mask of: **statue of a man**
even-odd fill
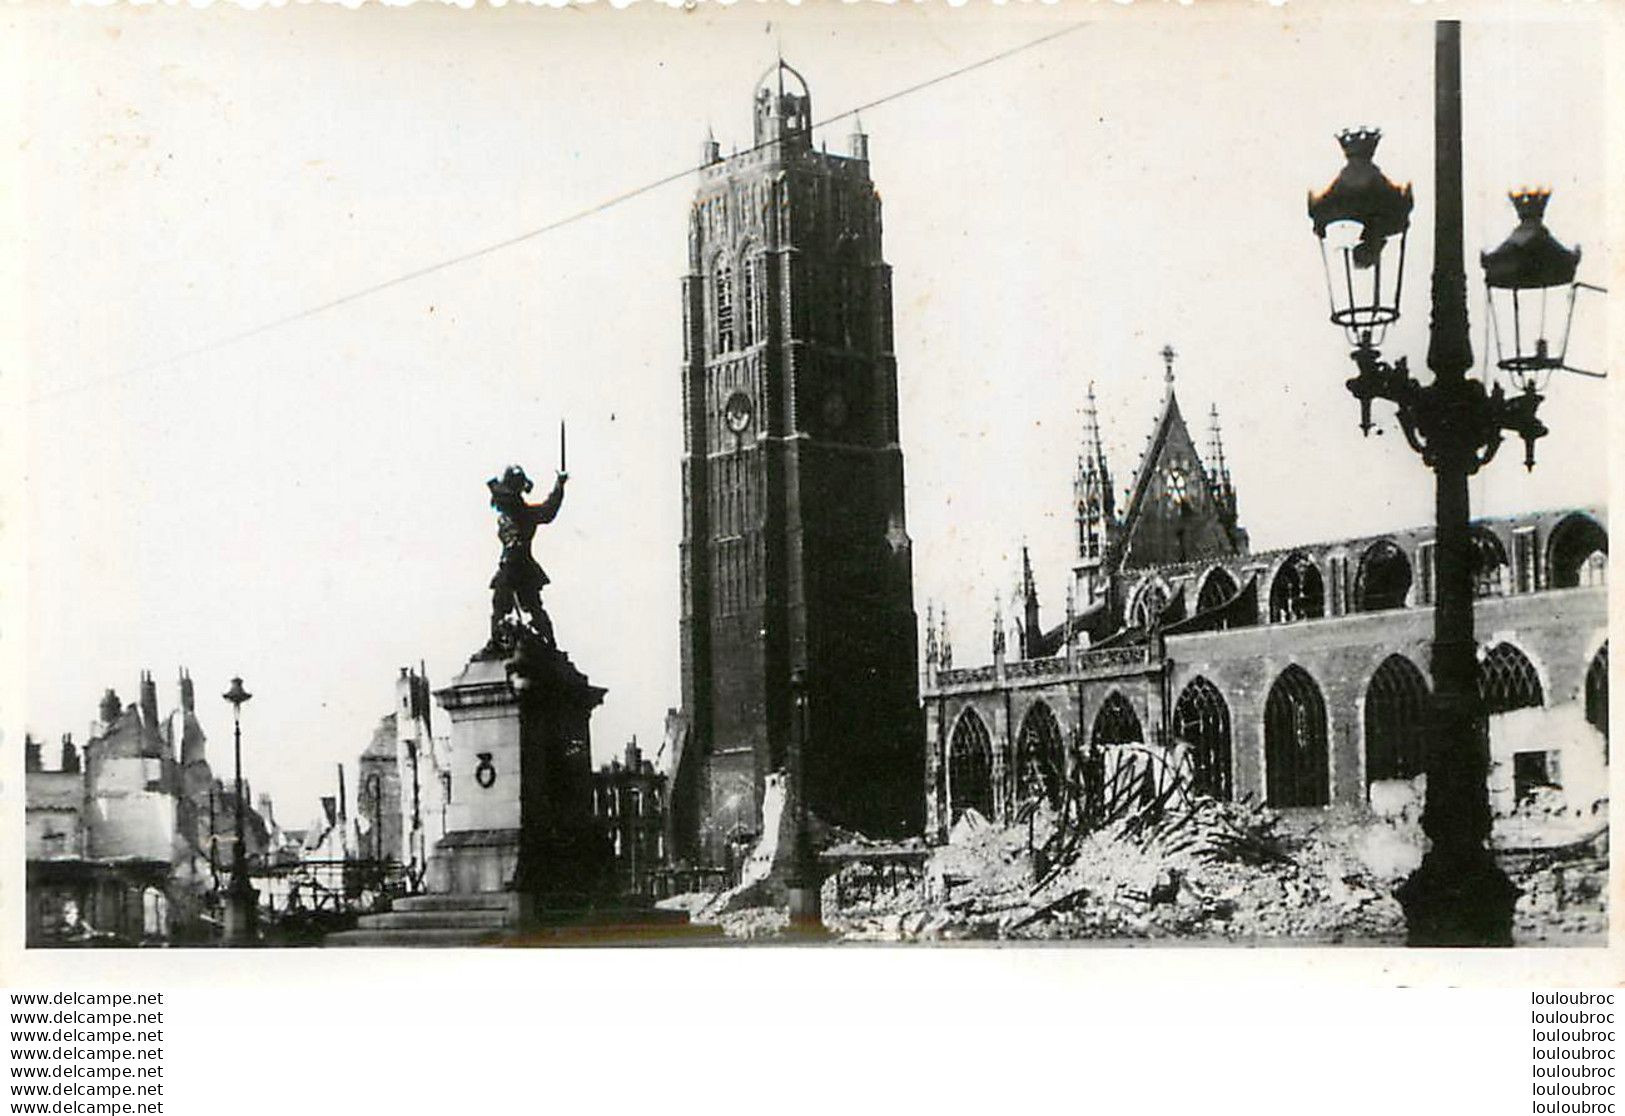
[[[561,506],[568,474],[561,470],[548,497],[539,504],[528,504],[524,498],[534,485],[519,465],[508,466],[501,478],[487,481],[491,505],[498,513],[498,535],[502,545],[499,566],[490,584],[493,592],[490,642],[487,651],[512,650],[513,640],[507,629],[509,615],[518,607],[528,631],[548,647],[556,646],[552,624],[541,603],[541,590],[550,580],[531,554],[530,546],[537,527],[554,519]]]

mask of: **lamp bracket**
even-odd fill
[[[1464,377],[1436,378],[1425,386],[1409,374],[1406,357],[1389,363],[1375,348],[1360,347],[1351,354],[1360,372],[1346,382],[1349,390],[1361,404],[1361,430],[1368,435],[1371,429],[1370,412],[1372,400],[1383,399],[1395,404],[1399,423],[1408,443],[1434,469],[1458,469],[1470,476],[1493,459],[1506,433],[1514,433],[1525,442],[1525,468],[1533,469],[1535,442],[1549,432],[1535,414],[1543,397],[1532,389],[1509,397],[1500,384],[1488,392],[1480,381]]]

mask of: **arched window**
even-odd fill
[[[1095,719],[1091,736],[1092,743],[1099,746],[1107,746],[1131,743],[1143,743],[1144,738],[1140,721],[1132,706],[1120,692],[1114,690],[1102,705]]]
[[[1197,602],[1197,613],[1204,613],[1216,608],[1230,600],[1237,592],[1237,585],[1233,577],[1224,569],[1216,568],[1209,573],[1202,583]]]
[[[728,352],[736,349],[735,316],[735,299],[733,269],[731,261],[724,255],[718,255],[713,275],[713,293],[717,334],[717,352]]]
[[[1133,612],[1133,622],[1135,627],[1148,630],[1156,626],[1167,607],[1167,595],[1163,588],[1154,582],[1146,585],[1137,598]]]
[[[1487,713],[1493,715],[1521,708],[1538,707],[1544,704],[1543,688],[1533,664],[1520,650],[1508,643],[1502,642],[1492,647],[1479,663],[1479,681],[1480,691]]]
[[[1323,699],[1313,679],[1300,667],[1293,665],[1284,670],[1270,690],[1265,707],[1266,800],[1268,805],[1281,807],[1322,806],[1328,804],[1330,796],[1326,712]]]
[[[1483,527],[1473,527],[1472,532],[1474,560],[1475,595],[1479,597],[1497,596],[1506,593],[1506,573],[1508,561],[1504,546],[1495,533]]]
[[[967,809],[975,809],[986,819],[993,819],[993,792],[991,782],[992,748],[989,733],[981,719],[973,710],[967,709],[959,718],[950,741],[948,769],[948,786],[950,818],[956,822]]]
[[[1323,579],[1316,564],[1303,553],[1295,553],[1282,563],[1273,580],[1270,592],[1270,622],[1288,622],[1324,616],[1325,598]]]
[[[741,347],[747,347],[762,339],[763,333],[762,293],[763,281],[762,268],[763,258],[759,255],[747,257],[741,268],[741,285],[740,298],[742,314]]]
[[[1365,698],[1365,746],[1367,782],[1413,778],[1424,770],[1423,751],[1428,712],[1429,688],[1421,672],[1408,658],[1395,654],[1384,660],[1372,677]]]
[[[1173,711],[1173,733],[1176,741],[1184,741],[1192,747],[1193,790],[1226,801],[1232,796],[1231,757],[1231,728],[1227,704],[1215,686],[1205,678],[1199,676],[1185,688]]]
[[[1605,584],[1608,542],[1606,533],[1599,523],[1589,516],[1576,513],[1565,517],[1552,531],[1548,543],[1548,582],[1555,589]]]
[[[1354,591],[1356,611],[1370,612],[1404,607],[1412,583],[1412,573],[1409,561],[1399,547],[1389,540],[1378,540],[1362,554],[1357,571]]]
[[[1065,757],[1061,730],[1054,714],[1046,703],[1039,701],[1032,706],[1023,720],[1016,747],[1016,767],[1020,799],[1026,800],[1040,794],[1053,805],[1058,803],[1065,772]]]
[[[1604,744],[1604,761],[1608,761],[1608,644],[1605,642],[1594,657],[1587,671],[1584,686],[1585,719],[1602,733]]]

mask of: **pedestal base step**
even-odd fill
[[[395,901],[390,912],[359,916],[357,928],[328,936],[322,944],[341,947],[369,947],[468,946],[494,943],[513,932],[517,924],[517,896],[510,893],[466,893],[402,897]]]

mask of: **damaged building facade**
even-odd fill
[[[1237,520],[1237,501],[1214,412],[1205,459],[1198,453],[1175,396],[1172,351],[1164,349],[1166,397],[1120,515],[1090,389],[1075,485],[1076,557],[1063,621],[1043,626],[1027,559],[1008,639],[1003,615],[995,617],[991,664],[955,667],[951,639],[929,615],[922,696],[927,723],[926,835],[940,841],[967,810],[1007,823],[1024,802],[1053,791],[1081,756],[1097,757],[1108,773],[1126,764],[1174,773],[1210,795],[1280,807],[1364,806],[1388,791],[1415,794],[1427,717],[1435,558],[1431,527],[1254,552]],[[1537,788],[1559,788],[1569,811],[1591,811],[1607,795],[1607,519],[1600,509],[1563,509],[1474,522],[1481,691],[1489,714],[1492,808],[1504,813]]]
[[[29,740],[25,745],[27,941],[30,946],[72,945],[93,942],[124,944],[209,940],[218,924],[218,905],[235,842],[235,788],[215,776],[208,758],[206,737],[196,714],[192,678],[182,669],[178,679],[179,707],[160,718],[156,685],[150,674],[143,672],[137,702],[126,706],[112,689],[106,691],[83,748],[64,735],[57,768],[47,769],[41,746]],[[263,795],[261,810],[245,809],[243,832],[250,861],[263,864],[275,840],[268,801]]]

